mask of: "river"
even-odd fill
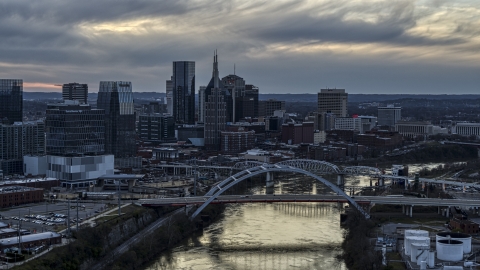
[[[267,270],[296,269],[346,269],[344,263],[337,260],[335,256],[340,255],[343,230],[339,223],[339,216],[343,206],[339,204],[307,203],[279,203],[275,204],[248,204],[228,205],[222,217],[203,230],[203,234],[190,237],[167,253],[163,254],[150,266],[145,270],[165,270],[190,269],[194,270],[217,269],[248,270],[252,269]],[[275,194],[288,193],[316,193],[325,194],[331,192],[323,186],[305,177],[291,174],[276,176]],[[367,186],[370,181],[368,177],[347,177],[346,184]],[[409,170],[413,173],[424,168],[433,168],[443,163],[432,163],[430,164],[409,164]],[[264,187],[246,187],[251,193],[260,194],[265,193]]]
[[[275,204],[246,204],[228,205],[221,218],[203,230],[203,234],[191,237],[167,253],[161,255],[155,263],[146,269],[151,270],[195,269],[193,270],[214,269],[248,270],[253,269],[265,270],[298,269],[346,269],[345,265],[336,259],[336,255],[340,254],[343,230],[340,226],[339,217],[342,208],[342,204],[304,203],[279,203]],[[327,192],[324,187],[302,177],[290,175],[290,179],[298,177],[295,185],[290,181],[284,181],[276,182],[275,193],[290,192],[294,190],[299,193],[306,193]],[[251,188],[252,193],[258,194],[266,191],[263,187]]]

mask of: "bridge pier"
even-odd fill
[[[413,207],[415,206],[411,205],[410,207],[410,211],[409,216],[412,217],[413,215]]]
[[[379,178],[378,182],[379,184],[378,183],[379,187],[383,187],[384,185],[384,178]]]
[[[343,191],[343,188],[345,184],[345,175],[343,174],[337,174],[337,186],[341,188]]]
[[[274,192],[274,183],[273,176],[271,172],[267,172],[266,175],[266,194],[273,194]]]
[[[402,214],[405,214],[405,205],[402,205]]]
[[[445,192],[445,183],[442,183],[442,191]]]

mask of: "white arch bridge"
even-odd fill
[[[362,175],[379,176],[383,173],[377,168],[365,166],[352,166],[341,168],[334,164],[324,161],[305,159],[296,159],[294,160],[289,160],[280,162],[275,164],[289,166],[298,168],[318,174],[356,175]],[[201,175],[207,175],[211,173],[228,176],[232,175],[236,172],[255,167],[265,165],[266,163],[255,161],[247,161],[243,162],[239,162],[234,165],[229,167],[225,166],[219,166],[209,165],[209,166],[186,164],[159,164],[154,167],[158,169],[173,170],[174,175],[182,174],[189,175],[193,175],[197,173]]]
[[[239,183],[249,178],[260,174],[267,173],[267,186],[269,179],[269,172],[293,172],[303,174],[311,177],[322,183],[340,196],[342,196],[368,219],[370,216],[367,212],[341,189],[337,186],[314,173],[301,168],[290,166],[283,164],[263,164],[261,165],[245,169],[231,176],[212,187],[209,192],[205,195],[206,201],[198,207],[191,217],[193,219],[207,206],[219,196],[227,190]]]

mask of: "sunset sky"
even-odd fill
[[[165,82],[172,74],[172,61],[196,61],[196,88],[207,84],[211,76],[214,50],[218,50],[220,77],[232,74],[235,64],[237,74],[245,79],[247,83],[257,85],[262,93],[317,93],[320,88],[345,88],[348,93],[361,94],[379,93],[388,94],[406,93],[417,94],[480,94],[480,0],[428,1],[379,0],[291,1],[260,1],[182,0],[168,1],[86,0],[82,1],[58,0],[3,0],[0,4],[0,79],[24,79],[24,91],[61,91],[56,85],[70,82],[89,83],[90,92],[97,92],[100,80],[123,80],[132,82],[134,91],[145,92],[165,92]]]

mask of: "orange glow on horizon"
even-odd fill
[[[47,90],[49,91],[47,92],[61,92],[61,86],[57,86],[53,83],[49,83],[31,82],[24,82],[23,85],[24,91],[27,92],[41,92]]]

